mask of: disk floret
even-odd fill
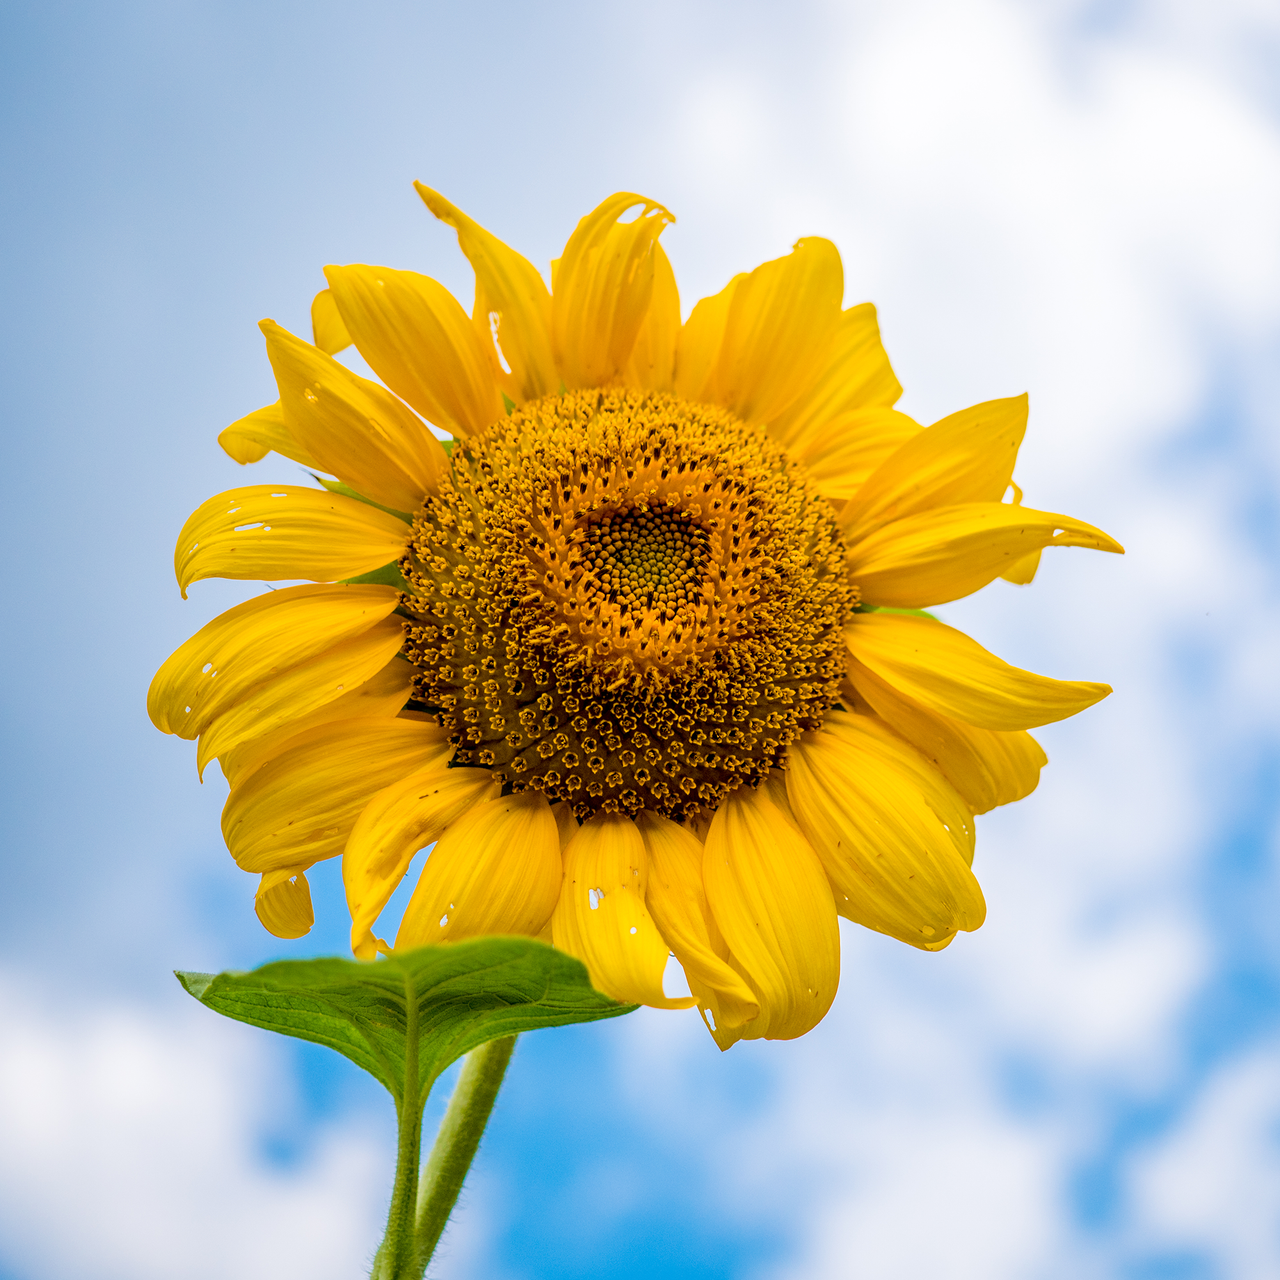
[[[709,534],[687,511],[670,508],[651,511],[645,507],[623,507],[586,522],[581,554],[584,570],[581,581],[583,593],[604,596],[622,612],[635,613],[652,609],[674,618],[679,611],[691,617],[709,561]]]
[[[416,668],[415,698],[453,731],[456,764],[491,768],[502,783],[569,801],[580,819],[601,811],[634,813],[644,808],[680,818],[714,806],[733,787],[759,784],[799,733],[819,726],[845,670],[840,629],[856,602],[831,508],[777,444],[725,411],[664,395],[612,389],[569,393],[528,403],[482,435],[454,446],[451,483],[422,503],[401,568],[411,589],[402,602],[410,620],[406,653]]]

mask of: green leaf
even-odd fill
[[[503,391],[502,399],[507,416],[510,416],[514,411],[516,407],[515,402]]]
[[[402,575],[398,559],[369,572],[346,579],[340,580],[344,584],[365,584],[388,585],[401,591],[410,592],[410,587]]]
[[[376,502],[357,492],[344,482],[336,480],[331,480],[312,472],[312,476],[328,491],[346,496],[381,510],[409,524],[413,524],[413,516],[407,513]]]
[[[581,962],[529,937],[490,937],[420,948],[370,962],[331,957],[273,962],[247,973],[226,972],[215,975],[179,971],[175,974],[188,992],[206,1006],[230,1018],[333,1048],[373,1075],[391,1092],[399,1107],[403,1098],[424,1099],[436,1077],[452,1062],[486,1041],[535,1029],[606,1019],[631,1012],[637,1006],[620,1004],[593,989]],[[417,1058],[417,1080],[406,1080],[406,1064]]]

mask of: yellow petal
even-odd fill
[[[317,293],[312,304],[311,311],[314,345],[327,355],[335,355],[351,345],[352,340],[341,318],[331,290],[326,289]]]
[[[556,821],[559,834],[561,849],[565,848],[577,832],[579,824],[568,802],[562,801],[552,806],[552,813]]]
[[[430,853],[405,913],[395,943],[397,949],[488,935],[538,935],[550,919],[561,890],[563,870],[557,825],[547,801],[538,791],[529,790],[473,805],[447,828]]]
[[[229,609],[202,628],[167,659],[153,679],[148,694],[148,713],[158,730],[191,740],[200,734],[214,718],[260,682],[365,631],[392,613],[400,597],[394,588],[382,586],[323,586],[303,585],[266,593]]]
[[[1011,666],[959,631],[930,618],[882,613],[857,614],[845,633],[851,655],[896,690],[930,710],[981,728],[1003,731],[1027,729],[1061,720],[1084,710],[1112,692],[1107,684],[1056,680]]]
[[[887,523],[935,509],[967,503],[998,503],[1007,491],[1027,422],[1028,403],[1026,395],[983,403],[955,414],[909,438],[879,466],[841,516],[846,545],[851,545]]]
[[[702,878],[703,845],[687,828],[645,810],[635,820],[644,842],[648,863],[647,905],[661,933],[685,971],[690,988],[702,1007],[712,1012],[715,1034],[739,1027],[757,1017],[760,1005],[741,975],[729,964],[729,951],[708,909]]]
[[[830,876],[839,912],[853,921],[913,945],[935,945],[960,930],[975,930],[985,919],[985,905],[979,885],[935,805],[941,799],[948,818],[963,812],[965,821],[972,822],[959,796],[914,750],[874,720],[834,712],[827,719],[843,719],[839,732],[806,733],[789,747],[787,784],[794,814]]]
[[[781,768],[772,768],[761,787],[767,797],[781,812],[798,831],[799,825],[792,811],[786,785],[786,774]]]
[[[657,237],[674,218],[663,206],[642,196],[626,192],[614,194],[579,222],[555,268],[552,313],[552,343],[560,376],[569,389],[602,385],[617,376],[626,365],[654,293]],[[624,223],[618,219],[639,205],[641,212]]]
[[[285,423],[281,405],[279,401],[238,419],[218,435],[218,443],[233,460],[243,465],[259,461],[269,452],[273,451],[309,467],[318,465],[292,435]]]
[[[747,277],[745,273],[739,273],[718,294],[702,299],[697,303],[677,336],[675,360],[674,393],[684,399],[700,403],[714,403],[717,392],[715,384],[717,368],[730,308],[736,290]]]
[[[190,516],[180,532],[175,551],[175,571],[183,596],[192,582],[211,577],[270,581],[293,579],[329,581],[360,576],[399,558],[407,545],[410,529],[403,521],[364,502],[304,486],[264,485],[229,490],[206,501]]]
[[[687,1008],[696,1003],[695,998],[671,999],[664,995],[662,984],[669,948],[645,906],[647,861],[644,843],[634,822],[623,815],[602,813],[583,824],[564,851],[564,883],[552,920],[553,945],[584,961],[594,987],[617,1000],[664,1008]]]
[[[278,729],[240,744],[221,755],[219,760],[224,776],[231,785],[269,760],[289,749],[297,736],[319,725],[347,719],[395,718],[410,697],[414,672],[412,665],[398,655],[362,684],[305,716],[289,721]]]
[[[449,291],[433,279],[413,272],[359,264],[324,268],[341,316],[359,352],[386,385],[437,427],[456,435],[468,435],[482,430],[502,417],[503,409],[496,381],[497,355],[483,346],[470,318]]]
[[[497,342],[510,369],[509,388],[513,398],[519,402],[555,392],[560,384],[551,349],[551,296],[537,268],[434,191],[419,182],[414,185],[433,215],[456,229],[460,246],[475,271],[478,296],[483,294],[485,328],[487,332],[489,311],[498,313]]]
[[[210,760],[244,742],[260,737],[308,714],[364,683],[389,663],[403,645],[404,631],[399,617],[386,617],[355,636],[254,685],[218,714],[200,735],[196,761],[201,773]]]
[[[852,543],[846,537],[848,569],[860,588],[864,604],[916,609],[955,600],[981,589],[1024,557],[1048,546],[1076,546],[1123,554],[1123,547],[1098,528],[1065,515],[1028,509],[999,502],[977,502],[933,509],[897,520]]]
[[[264,872],[310,864],[341,853],[358,815],[377,791],[433,761],[446,762],[453,750],[444,731],[435,725],[412,720],[379,718],[367,720],[345,720],[322,725],[297,736],[286,750],[233,784],[222,814],[222,831],[229,849],[241,869]]]
[[[1037,550],[1018,560],[999,576],[1005,580],[1017,585],[1029,585],[1033,580],[1039,567],[1041,558],[1042,550]]]
[[[1041,550],[1037,550],[1017,561],[999,577],[1016,585],[1029,585],[1033,580],[1039,568],[1041,557]],[[1013,505],[1022,506],[1023,492],[1021,487],[1011,481],[1010,487],[1013,491]]]
[[[972,812],[956,789],[933,764],[882,720],[873,716],[857,715],[833,709],[824,719],[823,732],[852,743],[862,754],[871,753],[877,755],[903,778],[938,818],[958,854],[967,866],[973,862],[976,834]]]
[[[822,1019],[834,999],[839,979],[839,934],[831,886],[815,851],[786,815],[770,800],[766,791],[740,788],[729,795],[716,811],[707,834],[704,850],[703,880],[710,911],[738,967],[748,981],[760,1005],[760,1016],[740,1028],[728,1028],[716,1039],[723,1049],[739,1038],[791,1039],[806,1033]]]
[[[1048,762],[1048,758],[1038,741],[1025,731],[994,733],[954,722],[962,732],[971,736],[976,754],[980,755],[995,784],[995,805],[1000,806],[1015,802],[1030,794],[1038,785],[1041,770]]]
[[[790,407],[775,417],[769,431],[790,448],[827,434],[826,427],[846,414],[860,409],[876,407],[889,408],[901,397],[902,390],[882,345],[875,307],[868,302],[842,311],[824,366],[811,379],[808,387]]]
[[[377,951],[371,928],[405,874],[416,852],[437,840],[448,826],[473,806],[499,796],[500,789],[486,768],[448,768],[453,746],[432,758],[415,770],[391,782],[371,797],[352,829],[343,854],[343,875],[348,905],[352,918],[352,948],[357,956],[370,959]]]
[[[679,295],[674,273],[669,260],[660,244],[654,243],[655,268],[653,295],[623,374],[624,385],[638,389],[668,392],[672,391],[676,343],[681,328]]]
[[[418,417],[380,385],[355,375],[339,362],[267,319],[260,323],[281,396],[286,425],[294,437],[301,442],[320,469],[336,476],[364,497],[401,512],[416,512],[425,494],[437,492],[441,481],[449,473],[449,461],[438,440]]]
[[[314,912],[308,883],[302,867],[274,871],[263,874],[255,898],[255,911],[264,928],[278,938],[294,939],[307,935],[314,923]]]
[[[822,494],[833,502],[853,498],[880,464],[906,441],[919,434],[922,429],[913,419],[890,408],[870,407],[850,411],[828,422],[798,445],[789,446],[789,452],[806,466]]]
[[[977,815],[1028,796],[1038,785],[1040,770],[1048,761],[1038,743],[1025,730],[1000,732],[975,727],[928,709],[896,689],[860,663],[850,659],[849,678],[870,709],[937,767]]]
[[[771,423],[805,392],[828,360],[841,315],[843,272],[838,252],[832,242],[816,236],[799,240],[789,256],[764,263],[738,282],[731,299],[713,381],[716,399],[745,420]]]

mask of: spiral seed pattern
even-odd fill
[[[577,816],[648,809],[682,819],[715,807],[731,788],[761,783],[800,732],[819,727],[845,669],[841,628],[856,603],[831,507],[763,430],[740,422],[728,412],[663,395],[611,389],[576,392],[530,402],[485,433],[454,444],[449,485],[423,502],[401,570],[411,589],[401,598],[407,633],[405,654],[416,667],[414,705],[453,730],[454,765],[489,768],[507,789],[541,789],[552,801],[568,800]]]
[[[592,584],[624,613],[656,608],[673,617],[678,610],[688,610],[696,597],[709,560],[709,537],[687,511],[628,508],[607,514],[587,526],[582,559],[596,581]]]

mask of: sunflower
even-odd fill
[[[831,241],[808,237],[682,314],[674,274],[658,239],[673,217],[652,199],[620,192],[580,221],[546,283],[535,267],[436,193],[418,185],[429,210],[453,228],[477,278],[471,315],[434,279],[368,264],[332,267],[312,309],[314,344],[261,322],[281,398],[224,430],[219,443],[241,464],[275,451],[312,471],[319,483],[240,487],[204,502],[181,529],[174,560],[181,591],[203,577],[298,582],[228,609],[176,651],[153,680],[148,711],[159,729],[198,741],[198,769],[217,758],[230,786],[221,827],[235,862],[260,876],[256,914],[277,937],[301,937],[313,924],[306,869],[340,854],[357,957],[390,950],[373,929],[418,850],[433,845],[394,938],[398,949],[495,933],[540,936],[584,961],[597,988],[625,1002],[700,1009],[717,1043],[801,1036],[826,1014],[839,983],[838,915],[929,951],[982,924],[986,905],[973,871],[974,816],[1032,792],[1047,758],[1026,730],[1076,713],[1109,693],[1108,685],[1055,680],[1013,667],[922,610],[967,596],[999,577],[1028,583],[1044,546],[1121,547],[1088,523],[1024,507],[1011,475],[1028,416],[1026,397],[985,402],[925,428],[892,407],[901,394],[869,303],[844,309],[842,261]],[[671,953],[682,964],[692,996],[668,998],[662,980]],[[382,382],[359,377],[333,356],[352,344]]]

